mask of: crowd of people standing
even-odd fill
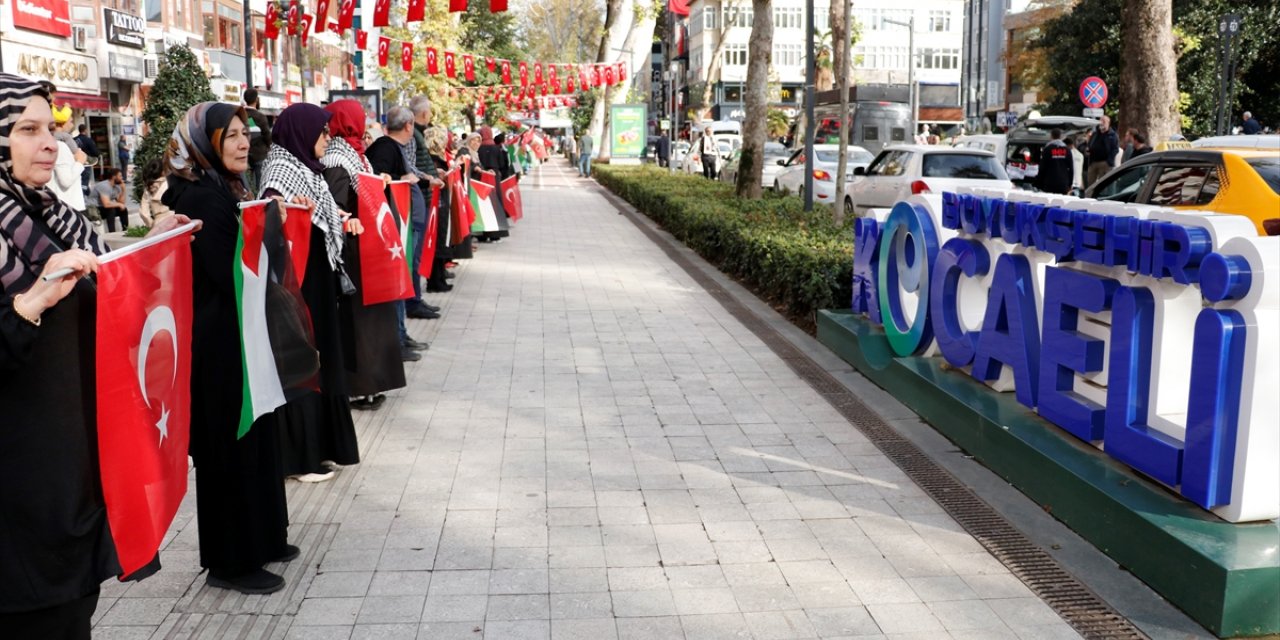
[[[261,595],[282,589],[286,580],[268,566],[297,559],[301,551],[287,539],[286,479],[317,483],[361,459],[352,409],[377,410],[388,392],[406,386],[404,362],[420,359],[429,345],[410,336],[405,318],[438,318],[443,311],[422,295],[452,290],[450,267],[474,254],[473,242],[500,240],[506,230],[449,244],[448,224],[437,224],[437,250],[425,283],[416,282],[411,300],[363,305],[358,236],[364,232],[357,213],[361,172],[413,183],[412,225],[419,248],[428,227],[428,204],[450,170],[472,180],[482,168],[503,179],[517,173],[502,137],[485,126],[462,142],[432,123],[431,102],[422,96],[386,112],[385,135],[372,140],[362,104],[340,99],[324,107],[299,103],[286,108],[268,130],[242,106],[210,102],[191,106],[174,130],[161,166],[143,171],[156,234],[193,221],[193,301],[190,450],[195,470],[200,563],[211,587]],[[17,75],[0,74],[0,378],[0,403],[6,415],[0,450],[0,520],[16,526],[0,526],[0,626],[8,637],[87,638],[101,582],[121,572],[107,522],[97,465],[94,372],[95,270],[108,247],[91,222],[52,191],[58,154],[57,125],[47,89]],[[257,419],[244,437],[237,437],[244,374],[238,357],[241,340],[233,278],[241,203],[256,198],[275,198],[303,207],[288,214],[310,216],[311,243],[301,287],[321,365],[318,388]],[[266,137],[266,154],[251,174],[252,148]],[[441,189],[439,211],[448,216],[450,194]],[[142,578],[158,569],[158,559],[129,578]]]

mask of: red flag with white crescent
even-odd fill
[[[192,224],[138,243],[101,262],[97,278],[96,359],[97,436],[99,469],[107,516],[123,576],[134,574],[154,559],[187,490],[191,376],[192,310]]]
[[[496,59],[491,56],[485,56],[485,62],[487,70],[491,73],[495,72],[496,66]]]
[[[570,75],[567,80],[566,91],[568,93],[575,93],[575,81],[574,76]]]
[[[506,60],[501,60],[501,76],[503,84],[512,84],[512,79],[510,61]]]
[[[264,38],[273,40],[277,38],[279,34],[279,17],[276,3],[272,0],[267,3],[264,21]]]
[[[673,14],[679,16],[686,17],[690,15],[690,4],[689,0],[668,0],[668,10]]]
[[[300,31],[299,35],[300,39],[300,45],[305,48],[306,46],[314,17],[309,14],[302,14],[300,17]]]
[[[452,78],[456,78],[456,64],[454,51],[444,51],[444,63],[446,76]]]
[[[379,67],[386,67],[388,60],[390,40],[387,36],[379,36],[378,51],[377,56]]]
[[[450,191],[451,215],[450,230],[450,245],[460,244],[467,237],[474,215],[470,210],[470,202],[468,193],[463,183],[460,170],[456,168],[446,174],[446,186]]]
[[[441,187],[435,185],[432,189],[429,205],[427,226],[425,231],[423,245],[419,262],[418,274],[429,279],[432,272],[432,266],[436,250],[436,240],[439,221],[439,204]]]
[[[500,182],[499,188],[504,209],[512,221],[519,221],[523,216],[522,200],[520,196],[518,176],[513,175]]]
[[[354,29],[354,37],[356,45],[362,51],[366,50],[367,46],[368,32],[360,29]]]
[[[490,13],[496,13],[508,11],[508,0],[490,0]]]
[[[519,63],[519,73],[520,85],[523,87],[527,87],[529,83],[529,71],[527,63],[523,61]]]
[[[337,21],[337,25],[339,33],[345,32],[345,30],[352,27],[353,23],[356,0],[341,0]]]
[[[617,80],[620,84],[626,82],[627,72],[627,66],[625,62],[619,62],[617,66],[618,66],[617,74]]]
[[[439,60],[437,51],[433,46],[426,49],[427,72],[432,75],[437,75],[439,72]]]
[[[316,33],[322,33],[327,30],[330,0],[316,0],[316,7],[314,27]]]
[[[599,87],[601,84],[601,72],[599,67],[593,65],[590,72],[591,76],[591,86],[595,87]]]
[[[357,176],[359,183],[358,195],[359,199],[358,216],[366,231],[358,236],[360,244],[361,281],[358,285],[362,293],[363,304],[367,306],[413,297],[410,257],[412,253],[409,216],[407,206],[402,214],[394,198],[389,201],[385,194],[383,179],[379,176],[361,173]]]
[[[467,10],[468,0],[449,0],[449,12],[463,12]]]
[[[548,65],[547,74],[548,81],[552,83],[557,83],[557,78],[558,78],[556,65]]]
[[[535,85],[543,83],[543,68],[541,62],[535,62],[533,69],[533,82]]]
[[[475,81],[475,72],[474,57],[470,54],[465,54],[462,56],[464,73],[464,78],[468,81]]]
[[[298,29],[300,17],[300,9],[296,0],[292,0],[286,14],[286,27],[288,36],[296,36],[298,33]]]
[[[606,86],[610,86],[614,85],[615,81],[614,66],[612,65],[605,66],[603,71],[604,75],[604,82]]]
[[[385,27],[389,25],[390,0],[376,0],[373,15],[373,27]]]
[[[402,69],[407,72],[412,71],[413,65],[413,43],[409,42],[401,42],[401,59]]]
[[[406,17],[406,22],[415,22],[424,20],[425,14],[425,0],[409,0],[407,8]]]

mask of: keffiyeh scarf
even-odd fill
[[[348,174],[353,188],[359,194],[359,181],[356,174],[363,173],[371,173],[371,169],[368,164],[366,159],[357,152],[347,141],[340,137],[331,138],[321,159],[321,163],[327,168],[343,168]]]
[[[287,199],[297,196],[307,197],[316,204],[312,219],[313,224],[325,231],[325,249],[331,269],[336,272],[341,271],[344,236],[342,221],[336,204],[323,177],[305,165],[286,149],[273,143],[264,162],[260,193],[272,188]]]

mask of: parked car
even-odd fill
[[[963,186],[977,186],[1012,189],[1013,185],[997,157],[989,151],[932,145],[896,145],[885,148],[866,169],[857,170],[845,197],[844,207],[846,214],[861,214],[873,207],[887,208],[913,194],[941,192]]]
[[[1242,215],[1251,219],[1261,235],[1280,235],[1280,156],[1275,150],[1252,148],[1208,148],[1202,147],[1148,153],[1133,159],[1114,169],[1086,191],[1085,195],[1096,199],[1128,202]],[[1265,136],[1240,136],[1254,139]]]
[[[814,145],[814,166],[812,170],[814,190],[814,202],[832,204],[835,198],[835,176],[838,168],[839,146],[832,144]],[[804,148],[799,148],[788,159],[775,162],[782,168],[772,182],[775,191],[802,194],[805,179]],[[846,183],[853,176],[856,169],[866,168],[873,158],[871,153],[859,146],[849,145],[847,158]]]
[[[681,166],[690,148],[690,143],[686,141],[680,140],[673,145],[671,155],[670,161],[672,165],[678,168]]]
[[[787,159],[789,153],[785,147],[779,143],[766,141],[764,149],[764,158],[761,184],[767,189],[772,188],[775,178],[782,168],[777,161]],[[741,149],[736,149],[732,154],[719,173],[719,180],[730,183],[735,183],[738,171],[738,166],[740,161]]]
[[[1041,149],[1050,139],[1051,129],[1061,129],[1064,137],[1071,136],[1081,136],[1098,125],[1098,119],[1072,116],[1043,116],[1021,122],[1007,134],[1006,149],[1003,157],[1007,176],[1020,188],[1032,187],[1038,172],[1038,166]]]
[[[1008,141],[1007,134],[977,134],[963,136],[956,140],[953,145],[957,148],[976,149],[989,151],[999,159],[1005,158]]]

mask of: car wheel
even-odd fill
[[[786,191],[782,188],[779,182],[775,180],[772,188],[775,193],[786,195]]]
[[[844,200],[844,215],[847,217],[855,217],[856,215],[855,209],[852,200],[847,197]]]

